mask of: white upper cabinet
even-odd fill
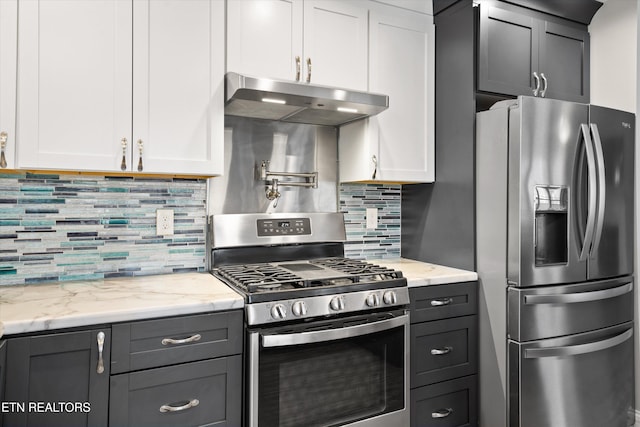
[[[141,172],[152,173],[212,175],[222,171],[223,97],[224,21],[223,4],[215,0],[100,0],[84,1],[62,0],[19,0],[17,122],[18,167],[40,169]]]
[[[180,173],[204,175],[220,174],[223,169],[223,143],[224,121],[223,103],[224,91],[224,2],[216,0],[134,0],[133,5],[133,132],[134,170],[138,170],[141,147],[143,171],[151,173]]]
[[[359,181],[410,182],[434,182],[434,96],[435,34],[432,16],[377,4],[371,7],[369,29],[369,57],[370,91],[389,95],[389,109],[369,119],[344,126],[340,129],[339,145],[340,177],[341,182]]]
[[[127,165],[131,165],[131,151],[121,147],[121,140],[125,138],[130,145],[131,133],[131,102],[132,12],[130,3],[110,0],[84,2],[57,0],[42,2],[31,0],[20,0],[19,4],[17,120],[18,166],[22,168],[39,168],[97,170],[119,170],[123,155]]]
[[[15,119],[16,67],[17,29],[17,0],[1,0],[0,5],[0,169],[14,169],[15,153]]]
[[[367,73],[368,15],[367,2],[358,0],[342,1],[332,0],[227,0],[227,70],[254,76],[297,81],[366,91],[368,84]]]
[[[348,1],[304,0],[304,44],[305,72],[304,79],[310,78],[311,82],[317,84],[366,91],[368,86],[367,74],[368,70],[367,60],[368,38],[368,16],[367,3],[354,0]]]
[[[302,50],[302,43],[303,5],[302,0],[227,0],[227,71],[232,71],[253,76],[287,80],[295,80],[298,60],[301,76],[303,55]]]

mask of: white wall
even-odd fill
[[[637,77],[636,73],[637,51],[637,0],[609,0],[598,10],[589,27],[589,31],[591,35],[591,103],[632,112],[636,111],[636,97]]]
[[[640,79],[637,74],[639,67],[637,62],[640,57],[640,34],[637,30],[640,26],[640,18],[637,12],[640,8],[640,0],[607,0],[594,17],[589,28],[591,36],[591,103],[634,112],[640,111]],[[635,324],[635,349],[636,359],[635,363],[636,387],[636,425],[640,425],[640,352],[640,341],[638,316],[639,294],[636,285]],[[640,150],[636,149],[636,268],[636,278],[640,261],[640,251],[638,235],[640,228],[638,223],[640,207],[638,193],[640,186],[638,168],[640,156]],[[636,141],[640,141],[639,123],[636,118]]]

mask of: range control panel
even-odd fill
[[[300,218],[296,219],[257,219],[257,233],[259,237],[296,235],[311,235],[311,226],[309,218]]]

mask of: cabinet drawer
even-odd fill
[[[415,323],[452,317],[463,316],[477,313],[477,282],[467,282],[411,288],[410,289],[410,301],[411,323]]]
[[[417,387],[454,378],[477,373],[477,317],[475,315],[411,325],[411,387]]]
[[[159,319],[113,325],[112,330],[113,341],[111,363],[111,373],[114,374],[205,359],[234,354],[242,353],[242,310],[227,312]]]
[[[109,425],[118,427],[131,426],[141,427],[222,425],[231,426],[240,425],[241,415],[241,383],[242,355],[226,357],[112,376],[110,382],[110,402]]]
[[[411,390],[411,427],[469,427],[477,425],[477,377],[473,375]]]

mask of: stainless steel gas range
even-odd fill
[[[310,213],[306,214],[249,214],[215,215],[210,218],[211,272],[245,297],[246,348],[245,425],[250,427],[289,426],[375,426],[408,425],[409,324],[406,308],[409,302],[407,283],[401,272],[366,262],[344,258],[345,227],[342,213]]]

